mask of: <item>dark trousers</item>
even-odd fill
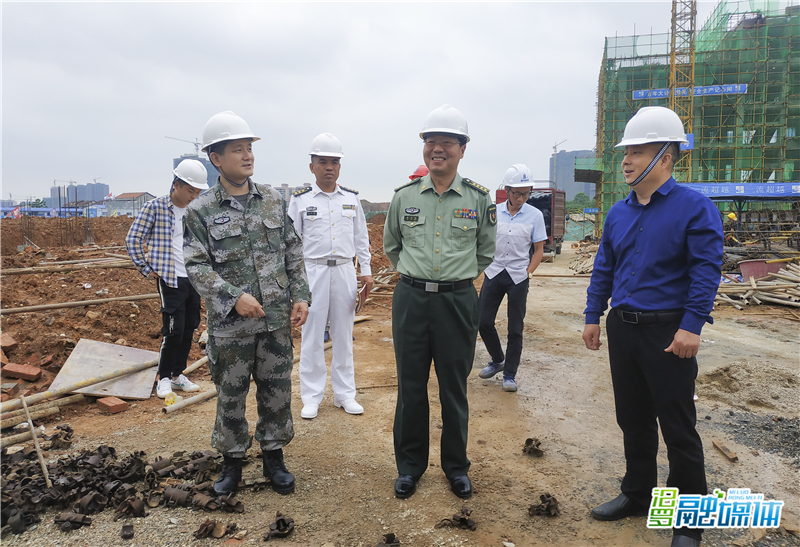
[[[514,283],[507,271],[504,270],[491,279],[485,277],[480,295],[480,312],[479,331],[493,362],[498,363],[503,362],[504,358],[502,347],[495,325],[496,316],[503,297],[507,295],[508,339],[505,355],[504,377],[514,378],[519,366],[522,349],[524,319],[526,312],[526,304],[529,287],[529,282],[528,278],[518,284]]]
[[[392,327],[398,379],[398,393],[394,427],[394,443],[396,463],[399,474],[407,474],[419,478],[428,468],[429,446],[429,405],[427,389],[432,359],[439,384],[439,397],[442,410],[441,467],[448,478],[467,474],[470,464],[466,454],[469,415],[466,382],[473,365],[478,323],[478,298],[475,288],[471,286],[451,292],[433,293],[399,282],[395,288],[392,307]]]
[[[680,324],[680,320],[647,324],[627,324],[612,310],[607,319],[608,344],[617,420],[623,432],[626,463],[626,473],[621,486],[622,493],[640,504],[649,506],[653,487],[657,486],[658,425],[660,425],[668,452],[669,470],[666,486],[678,488],[680,494],[707,494],[702,442],[696,430],[696,411],[693,399],[695,381],[698,369],[696,358],[680,358],[663,350],[671,344]],[[700,538],[701,530],[682,528],[676,532]]]
[[[193,333],[200,323],[200,314],[201,298],[187,278],[178,276],[178,288],[171,288],[162,279],[158,278],[158,287],[161,298],[162,328],[161,333],[163,338],[160,350],[158,373],[160,378],[170,377],[174,378],[180,375],[185,368],[192,343]]]

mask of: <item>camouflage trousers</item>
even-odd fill
[[[262,450],[275,450],[287,445],[294,436],[291,408],[291,376],[293,358],[290,328],[286,327],[274,331],[230,338],[209,336],[207,348],[209,369],[217,391],[216,419],[212,436],[212,446],[220,452],[232,457],[243,457],[252,443],[245,413],[246,401],[252,376],[256,386],[256,398],[258,419],[254,435]]]

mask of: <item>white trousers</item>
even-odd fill
[[[354,373],[352,339],[357,287],[355,267],[352,262],[332,267],[307,261],[306,267],[312,298],[312,302],[307,320],[302,329],[301,352],[299,366],[302,404],[319,404],[323,399],[327,375],[327,369],[324,354],[324,333],[326,324],[330,318],[330,335],[332,343],[331,383],[335,402],[355,398],[356,392]]]

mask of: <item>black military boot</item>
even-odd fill
[[[282,449],[268,451],[262,451],[263,465],[263,475],[270,480],[271,486],[274,491],[280,494],[289,494],[295,492],[295,483],[293,475],[289,472],[284,464]]]
[[[235,458],[225,455],[221,472],[213,487],[215,494],[220,495],[226,495],[236,492],[242,476],[242,466],[243,462],[242,458]]]

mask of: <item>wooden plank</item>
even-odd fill
[[[712,442],[715,448],[717,448],[729,461],[734,462],[738,462],[738,456],[723,444],[722,442],[712,438]]]
[[[159,354],[155,352],[82,338],[77,344],[50,387],[51,391],[61,386],[65,386],[141,363],[158,359]],[[74,392],[92,396],[105,397],[113,396],[129,399],[148,399],[151,395],[157,372],[157,367],[152,367],[147,369],[80,389]]]

